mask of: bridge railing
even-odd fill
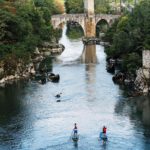
[[[85,17],[87,15],[85,14],[63,14],[59,15],[60,14],[56,15],[51,16],[54,18],[67,17]]]
[[[81,17],[87,17],[87,15],[85,14],[63,14],[59,15],[60,14],[56,15],[53,15],[52,18],[61,18],[65,17],[63,18],[70,17],[68,18]],[[116,15],[112,14],[96,14],[92,16],[97,17],[110,17],[114,18],[115,16],[115,18],[121,16],[117,14]]]

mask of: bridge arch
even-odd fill
[[[66,25],[67,27],[66,33],[67,37],[70,37],[68,38],[73,39],[78,38],[76,39],[81,38],[85,35],[84,32],[84,31],[80,24],[74,21],[69,21],[69,23],[68,21]]]
[[[109,28],[110,24],[109,25],[110,21],[109,23],[106,19],[99,19],[101,20],[97,21],[96,26],[99,24],[104,24],[108,25]]]
[[[107,31],[109,27],[109,25],[106,19],[101,19],[97,22],[96,27],[96,37],[99,37]]]
[[[100,18],[102,17],[96,19],[96,25],[97,27],[98,23],[103,22],[107,23],[110,27],[110,20],[109,20],[105,18]]]
[[[80,26],[81,24],[82,30],[83,28],[84,34],[85,36],[90,37],[91,35],[91,37],[95,36],[95,31],[97,23],[101,20],[106,20],[106,21],[109,25],[110,27],[114,21],[121,16],[119,15],[103,14],[96,14],[95,16],[95,14],[89,17],[85,14],[63,14],[61,15],[53,15],[51,19],[51,22],[54,28],[58,28],[61,23],[67,23],[65,22],[70,21],[77,22]]]
[[[101,20],[106,20],[109,26],[110,27],[115,20],[120,17],[120,15],[116,15],[106,14],[97,14],[95,18],[95,22],[97,26],[97,23]]]
[[[84,15],[82,14],[83,15],[79,14],[81,15],[74,15],[68,14],[66,15],[56,15],[52,16],[52,21],[51,21],[54,28],[59,28],[59,25],[63,23],[66,23],[70,21],[70,22],[74,22],[78,23],[82,28],[85,36],[85,28]]]

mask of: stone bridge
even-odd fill
[[[91,21],[93,23],[92,26],[94,34],[94,35],[89,35],[91,38],[91,36],[95,36],[95,33],[97,23],[102,20],[105,20],[110,27],[111,25],[115,20],[116,19],[121,16],[119,15],[103,14],[96,14],[88,16],[85,14],[63,14],[61,15],[53,15],[51,19],[52,24],[54,28],[59,28],[59,27],[62,23],[66,23],[68,21],[76,22],[80,25],[81,25],[82,28],[84,32],[85,36],[88,36],[87,31],[87,21]]]
[[[120,15],[102,14],[95,14],[94,1],[95,0],[84,0],[84,14],[70,14],[54,15],[52,16],[51,21],[54,28],[59,28],[59,25],[63,24],[61,23],[66,23],[67,21],[76,22],[80,25],[81,25],[82,29],[83,29],[85,38],[89,39],[90,37],[90,42],[86,42],[89,43],[87,44],[92,43],[91,45],[86,45],[86,43],[81,57],[83,62],[88,63],[96,63],[96,47],[95,45],[98,41],[95,39],[96,33],[96,26],[99,21],[105,20],[109,26],[115,21],[115,19],[119,18],[120,16]],[[95,44],[94,43],[95,41]]]
[[[104,20],[109,24],[107,25],[111,25],[114,21],[116,19],[121,16],[119,15],[103,14],[95,14],[94,1],[95,0],[84,0],[84,14],[69,14],[57,15],[53,15],[51,19],[52,24],[54,28],[58,28],[61,23],[66,23],[68,21],[77,22],[82,28],[84,32],[85,37],[95,37],[96,33],[96,26],[99,21]]]

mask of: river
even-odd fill
[[[83,49],[83,45],[81,39],[71,40],[65,34],[66,28],[64,28],[62,37],[59,42],[64,44],[66,48],[62,55],[53,60],[53,72],[60,74],[60,83],[53,83],[49,82],[46,84],[42,85],[34,81],[27,82],[25,81],[17,82],[0,89],[0,150],[77,150],[150,150],[150,99],[147,97],[129,98],[125,96],[122,88],[112,82],[112,75],[106,72],[106,56],[104,52],[104,47],[100,46],[96,46],[97,64],[85,64],[80,62],[78,58],[81,56]],[[76,145],[69,139],[75,122],[77,123],[79,130],[80,138],[77,145]],[[98,141],[98,137],[100,130],[102,130],[103,125],[107,126],[108,138],[108,143],[104,146],[101,141]],[[62,91],[61,102],[57,104],[55,95]]]

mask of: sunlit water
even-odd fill
[[[53,83],[49,82],[45,85],[41,85],[36,82],[21,82],[8,86],[4,89],[0,89],[0,150],[46,150],[44,149],[53,150],[132,150],[150,150],[150,128],[143,125],[144,121],[142,115],[136,113],[136,100],[140,101],[140,97],[135,99],[131,98],[125,98],[123,95],[123,91],[116,85],[112,81],[112,75],[106,72],[106,65],[104,49],[102,46],[97,46],[97,52],[98,64],[83,64],[77,59],[81,56],[83,49],[81,39],[77,40],[69,40],[65,35],[65,30],[64,30],[62,39],[59,41],[65,45],[66,49],[63,54],[53,61],[53,73],[59,73],[61,78],[59,83]],[[74,122],[78,123],[80,138],[78,145],[74,145],[70,138]],[[98,139],[99,133],[103,125],[106,125],[108,130],[108,142],[105,146]],[[55,95],[62,91],[61,102],[57,104]],[[148,97],[145,101],[147,102],[146,109],[148,113],[150,109],[150,103]],[[140,106],[144,106],[142,101]],[[149,122],[149,113],[147,116]],[[143,102],[145,98],[141,98]]]

